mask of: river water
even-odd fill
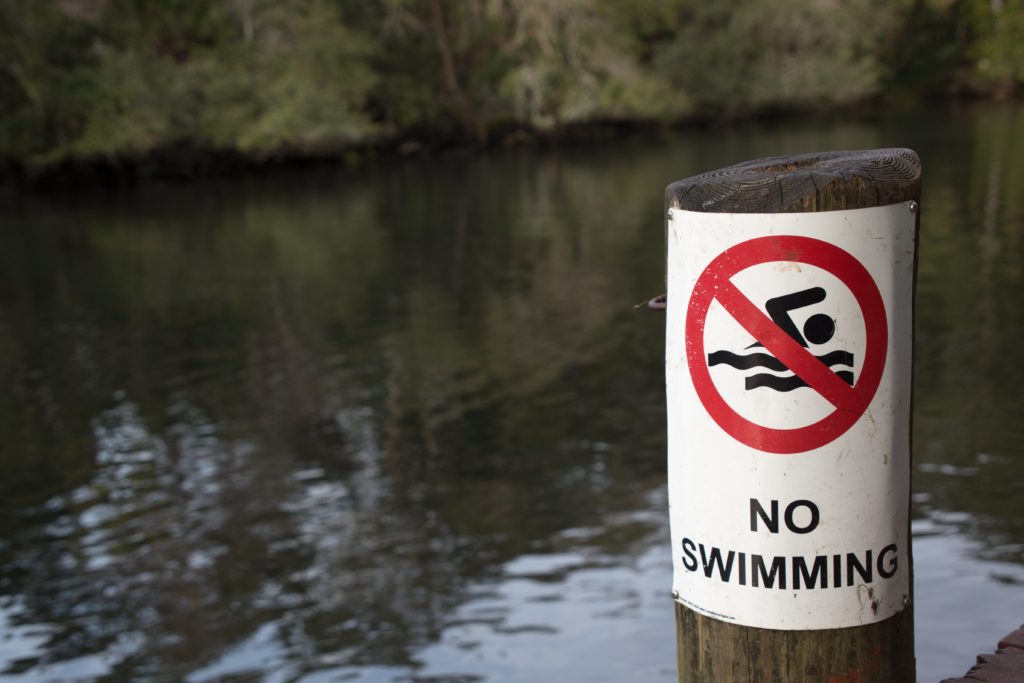
[[[986,105],[897,112],[872,120],[750,125],[544,152],[526,149],[381,164],[364,171],[306,170],[228,181],[4,200],[0,227],[0,681],[326,681],[391,682],[674,681],[675,669],[665,474],[663,317],[633,306],[663,290],[663,187],[673,180],[747,159],[817,150],[909,146],[920,152],[925,170],[916,345],[913,512],[919,681],[959,675],[1024,618],[1024,304],[1024,108]]]

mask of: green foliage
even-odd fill
[[[0,156],[23,158],[43,151],[50,145],[71,139],[75,134],[91,93],[91,56],[88,51],[92,35],[90,27],[65,15],[52,2],[26,2],[22,0],[0,0],[0,128]]]
[[[334,153],[349,144],[410,133],[485,139],[510,126],[552,131],[571,124],[615,120],[679,120],[689,116],[746,115],[768,110],[841,105],[895,92],[907,94],[963,89],[1006,94],[1024,82],[1024,6],[1015,0],[781,0],[417,0],[0,0],[0,156],[31,163],[109,156],[136,156],[173,146],[237,151],[254,156]]]
[[[503,77],[500,87],[516,119],[540,127],[553,127],[563,123],[596,119],[667,118],[686,113],[686,98],[678,95],[655,74],[642,68],[638,58],[638,46],[616,21],[617,16],[593,0],[564,0],[560,2],[529,0],[518,4],[511,34],[510,62],[514,65]]]
[[[1021,2],[1012,0],[969,0],[963,3],[967,25],[975,39],[968,57],[973,58],[977,79],[985,86],[994,87],[1000,91],[1011,91],[1024,80],[1024,6]]]
[[[714,112],[751,112],[773,107],[799,107],[840,104],[860,100],[878,93],[882,70],[878,55],[896,26],[894,5],[873,0],[736,0],[730,3],[678,2],[682,18],[673,41],[656,55],[657,66],[674,84],[692,94],[701,109]]]
[[[524,125],[545,130],[576,122],[628,118],[675,118],[687,113],[686,99],[640,63],[643,42],[621,25],[627,13],[615,4],[598,0],[464,0],[460,2],[389,0],[373,6],[353,1],[351,9],[360,25],[379,26],[380,49],[374,59],[374,67],[380,78],[373,99],[385,124],[392,129],[431,129],[464,131],[484,138],[495,124]]]
[[[236,52],[229,68],[218,74],[210,74],[206,94],[211,105],[201,119],[201,130],[218,146],[263,154],[284,151],[316,152],[363,139],[374,133],[375,127],[365,111],[366,98],[376,79],[366,62],[373,48],[367,39],[343,25],[336,9],[322,0],[304,2],[268,4],[253,19],[252,35]]]
[[[374,79],[364,60],[370,44],[342,24],[335,8],[322,0],[295,0],[285,3],[247,3],[244,16],[238,17],[223,11],[225,4],[185,2],[191,12],[169,10],[169,4],[136,0],[122,3],[131,11],[122,12],[110,33],[113,44],[100,44],[96,82],[96,99],[82,134],[71,149],[81,155],[145,152],[170,143],[182,143],[202,148],[236,149],[247,153],[310,152],[333,148],[348,141],[361,140],[374,130],[363,110],[364,98]],[[150,27],[137,36],[121,27],[137,23]]]

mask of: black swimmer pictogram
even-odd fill
[[[771,319],[779,328],[803,347],[825,344],[833,338],[836,330],[835,321],[825,313],[814,313],[804,322],[802,333],[790,315],[791,311],[822,302],[826,297],[826,291],[820,286],[769,299],[765,307]],[[757,351],[741,355],[727,350],[719,350],[708,354],[708,367],[724,364],[740,370],[748,370],[759,367],[778,372],[791,372],[788,367],[769,353]],[[745,377],[745,389],[749,391],[761,387],[786,392],[809,385],[796,373],[781,376],[767,373],[759,373]],[[844,350],[834,350],[814,357],[827,367],[840,366],[854,367],[854,354]],[[838,370],[834,373],[851,387],[854,382],[853,370]],[[743,350],[764,346],[760,343],[755,342]]]

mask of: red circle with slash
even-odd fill
[[[826,445],[845,433],[864,413],[878,388],[883,372],[887,350],[888,334],[884,302],[870,273],[855,257],[833,244],[813,238],[797,236],[766,236],[733,245],[715,258],[698,277],[689,301],[686,318],[686,349],[688,366],[697,395],[714,422],[736,440],[756,450],[779,454],[801,453]],[[866,348],[860,376],[852,387],[785,332],[731,282],[731,278],[744,269],[764,263],[781,261],[805,263],[823,269],[834,275],[851,291],[861,310],[866,332]],[[727,403],[712,380],[705,351],[704,332],[707,313],[714,300],[767,350],[834,407],[832,412],[817,422],[799,428],[783,429],[763,426],[745,418]]]

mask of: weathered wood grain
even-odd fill
[[[921,163],[916,153],[907,148],[816,153],[752,160],[671,183],[666,190],[666,206],[692,211],[726,213],[761,213],[806,212],[864,208],[920,199]]]

